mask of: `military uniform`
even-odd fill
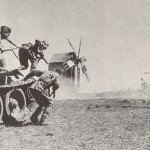
[[[6,26],[1,26],[0,31],[0,51],[2,47],[1,46],[1,40],[6,39],[8,38],[11,32],[11,28],[10,28]],[[0,85],[3,85],[7,83],[8,79],[6,76],[1,76],[0,81]],[[1,55],[0,58],[0,67],[6,67],[6,63],[4,57],[0,54]]]
[[[30,87],[30,92],[38,104],[39,106],[36,110],[31,117],[31,121],[35,124],[42,123],[44,123],[45,119],[46,119],[48,114],[48,110],[50,109],[51,103],[48,97],[49,97],[48,89],[51,87],[55,87],[54,90],[57,90],[59,88],[60,82],[60,76],[57,72],[49,71],[45,71],[33,70],[23,79],[26,80],[31,77],[35,76],[39,77],[39,79],[33,83]],[[38,116],[43,112],[43,116],[42,114],[41,120],[38,120]]]
[[[19,59],[21,66],[20,65],[19,70],[23,70],[28,68],[29,64],[28,66],[28,60],[30,60],[31,64],[31,70],[36,68],[37,65],[40,59],[38,58],[42,58],[44,57],[42,49],[43,50],[44,50],[49,46],[47,42],[43,41],[35,40],[35,44],[27,43],[29,44],[24,44],[19,50]]]
[[[6,26],[1,26],[0,33],[1,35],[1,39],[7,39],[11,33],[11,28],[10,28]]]

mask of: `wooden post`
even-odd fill
[[[71,73],[70,71],[71,75],[70,82],[69,84],[72,86],[68,86],[72,88],[70,89],[72,93],[74,90],[74,67],[71,67],[70,69]]]
[[[80,68],[75,66],[75,70],[74,68],[75,73],[74,84],[74,91],[75,93],[79,92],[80,84]]]

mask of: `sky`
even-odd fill
[[[145,75],[142,73],[150,71],[150,0],[20,0],[0,0],[0,26],[5,25],[12,28],[12,33],[10,37],[11,40],[18,45],[29,42],[34,42],[35,39],[47,40],[50,45],[48,49],[45,53],[46,59],[49,60],[52,54],[56,53],[72,51],[66,39],[70,39],[76,50],[78,51],[81,35],[83,35],[81,50],[81,56],[86,56],[88,60],[86,64],[91,82],[89,84],[82,76],[82,83],[81,88],[84,90],[100,92],[133,88],[134,89],[140,88],[140,78],[143,77],[150,82],[150,75]],[[19,64],[18,60],[10,52],[4,54],[5,59],[6,57],[7,66],[12,68],[18,66]],[[46,63],[45,65],[43,61],[38,67],[43,69],[47,69]],[[8,47],[4,40],[3,44]]]

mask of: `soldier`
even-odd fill
[[[19,59],[21,66],[17,69],[20,70],[24,70],[28,68],[28,60],[30,60],[31,64],[31,70],[36,68],[37,65],[40,59],[44,59],[45,61],[44,57],[43,50],[48,49],[46,48],[50,45],[45,41],[35,40],[35,43],[33,44],[29,43],[27,44],[23,44],[21,48],[19,50]]]
[[[142,90],[145,90],[149,88],[147,87],[149,87],[147,82],[142,78],[141,79],[141,86]]]
[[[2,53],[1,40],[4,40],[8,38],[11,33],[11,28],[10,28],[6,26],[1,26],[0,31],[0,67],[6,67],[6,63],[4,58],[1,53]],[[3,85],[7,83],[8,82],[8,78],[5,76],[1,76],[0,81],[0,85]]]
[[[52,104],[50,103],[51,99],[48,97],[52,96],[47,92],[52,86],[53,92],[51,93],[55,94],[55,91],[59,88],[60,84],[60,77],[62,76],[63,70],[59,69],[57,69],[56,72],[50,71],[45,71],[33,70],[24,78],[25,82],[28,78],[35,76],[39,77],[39,79],[32,84],[30,88],[30,92],[39,106],[32,115],[30,119],[34,124],[42,124],[46,121],[45,120],[49,114],[49,110]],[[38,118],[41,113],[43,115],[39,121]]]
[[[0,33],[1,35],[1,39],[7,39],[11,33],[11,28],[10,28],[6,26],[1,26]]]

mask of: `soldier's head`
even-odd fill
[[[47,41],[45,41],[35,40],[35,45],[39,47],[39,50],[44,50],[48,48],[49,44]]]
[[[57,72],[61,77],[63,75],[64,71],[63,69],[59,68],[60,69],[56,69],[56,71],[54,72]]]
[[[11,32],[11,28],[10,28],[6,26],[1,26],[0,32],[1,36],[1,39],[7,39],[9,36]]]

